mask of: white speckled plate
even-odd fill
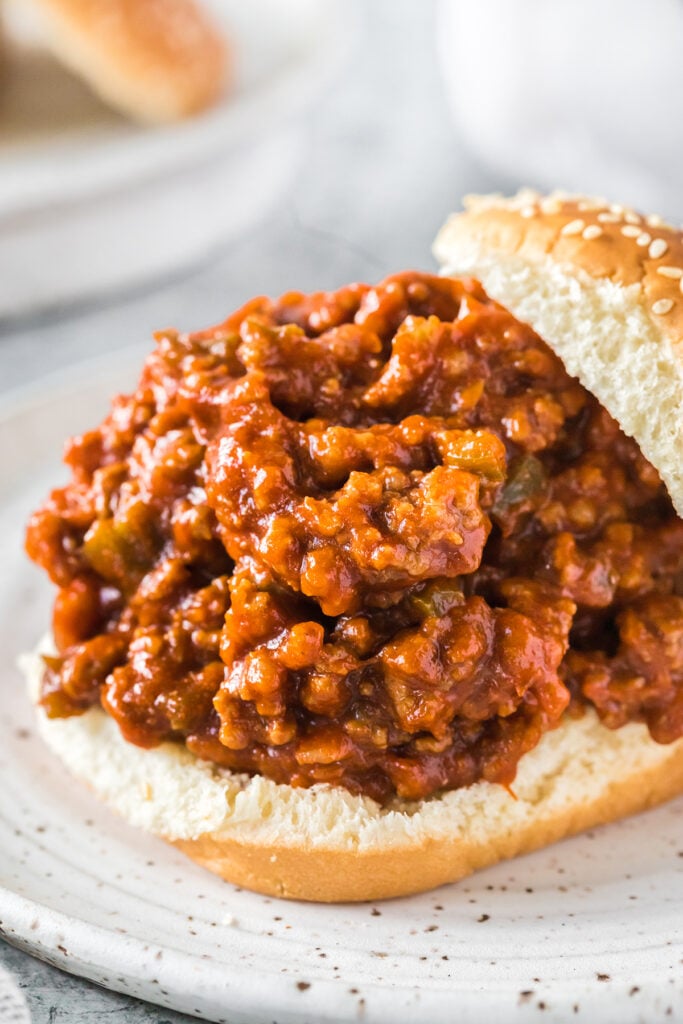
[[[681,801],[480,874],[462,884],[414,898],[373,905],[331,907],[280,902],[235,889],[197,868],[169,847],[126,826],[68,778],[37,738],[14,658],[46,629],[50,595],[47,584],[20,551],[23,520],[51,483],[61,478],[57,460],[63,436],[100,418],[110,392],[131,382],[140,351],[83,368],[73,379],[54,378],[40,390],[6,403],[0,418],[0,651],[0,907],[1,929],[10,941],[63,968],[115,989],[216,1021],[292,1024],[358,1021],[374,1024],[518,1021],[652,1022],[683,1018],[683,805]]]

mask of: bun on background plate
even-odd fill
[[[168,122],[197,113],[215,101],[227,83],[229,64],[228,44],[201,5],[193,0],[29,0],[16,13],[31,18],[42,42],[57,58],[85,80],[111,106],[142,122]]]

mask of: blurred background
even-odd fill
[[[0,54],[0,406],[11,407],[20,392],[44,390],[91,356],[149,348],[152,330],[169,326],[192,330],[219,320],[254,294],[335,288],[354,279],[374,280],[404,268],[434,268],[429,246],[439,226],[467,192],[555,187],[595,193],[678,220],[683,219],[679,174],[683,117],[683,4],[676,0],[574,0],[572,5],[525,0],[206,0],[217,31],[227,42],[227,74],[193,117],[141,124],[134,90],[113,90],[100,76],[107,58],[87,38],[78,50],[41,19],[44,3],[6,0],[7,41]],[[2,945],[0,958],[28,997],[34,1022],[98,1021],[117,1011],[129,1022],[182,1020],[69,977]]]
[[[649,0],[647,19],[639,0],[578,0],[569,7],[537,0],[424,0],[249,0],[203,0],[228,47],[227,72],[217,95],[193,116],[163,124],[140,124],[123,103],[99,100],[97,68],[75,76],[63,64],[69,50],[35,14],[41,0],[6,0],[7,36],[0,94],[0,360],[4,388],[86,355],[147,339],[152,329],[172,325],[187,329],[216,321],[252,294],[336,287],[352,279],[373,279],[405,267],[431,267],[430,243],[438,227],[467,191],[514,190],[521,184],[592,192],[680,220],[683,216],[677,173],[683,108],[680,73],[683,15],[681,0]]]

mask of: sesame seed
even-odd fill
[[[624,214],[624,207],[620,204],[615,203],[610,205],[610,209],[612,213],[620,215]]]
[[[668,251],[668,244],[663,238],[658,238],[653,240],[649,247],[649,256],[653,259],[659,259]]]
[[[520,216],[527,219],[533,217],[536,211],[533,206],[523,206],[520,211]]]
[[[604,233],[599,225],[594,224],[586,227],[582,233],[582,237],[586,240],[593,240],[598,238]]]
[[[543,199],[540,204],[540,208],[543,213],[552,214],[560,212],[561,208],[560,200],[549,197]]]
[[[651,241],[651,235],[646,232],[642,232],[636,239],[636,244],[641,247],[644,247],[649,245]]]
[[[575,235],[579,234],[584,230],[585,222],[580,218],[571,221],[564,225],[561,231],[561,235]]]
[[[620,217],[616,214],[608,212],[602,212],[597,215],[598,221],[605,223],[619,223]]]
[[[666,225],[662,217],[658,215],[653,214],[646,217],[646,223],[651,227],[665,227]]]
[[[540,197],[540,195],[536,190],[528,188],[522,188],[517,193],[506,205],[508,205],[514,209],[519,209],[536,203]]]
[[[683,268],[672,266],[665,266],[657,267],[657,273],[664,277],[677,280],[683,278]]]
[[[633,225],[637,225],[641,223],[641,219],[635,212],[631,211],[626,211],[623,216],[623,219],[629,224]]]
[[[663,315],[668,313],[673,308],[674,304],[673,300],[669,298],[663,298],[654,302],[652,306],[652,312],[658,315]]]
[[[623,236],[636,238],[639,237],[641,233],[640,229],[634,226],[630,225],[625,226],[620,229]]]

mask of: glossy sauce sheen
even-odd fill
[[[537,335],[488,298],[478,283],[405,273],[374,287],[356,284],[335,293],[253,300],[215,329],[192,335],[160,334],[133,396],[117,398],[102,427],[70,442],[66,455],[72,482],[52,494],[28,525],[27,550],[58,586],[53,625],[59,655],[47,660],[42,700],[49,716],[75,715],[100,702],[128,740],[148,747],[168,738],[221,765],[301,786],[327,781],[386,802],[397,796],[411,800],[483,779],[511,785],[519,758],[566,712],[591,702],[608,727],[644,720],[656,740],[668,743],[683,733],[683,529],[655,469]]]

